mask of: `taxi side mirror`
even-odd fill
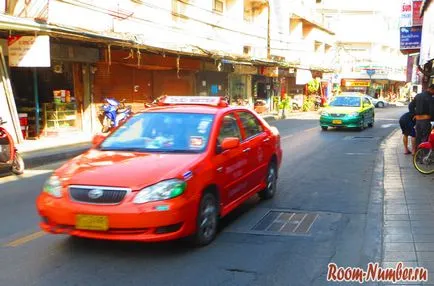
[[[224,151],[230,149],[232,149],[238,147],[240,143],[240,139],[236,137],[228,137],[224,139],[223,140],[221,144],[221,150]]]
[[[106,136],[99,134],[98,134],[94,136],[92,140],[92,144],[95,148],[97,146],[105,140]]]

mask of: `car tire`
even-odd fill
[[[259,192],[258,194],[261,199],[266,200],[271,199],[275,194],[277,190],[277,179],[278,175],[277,166],[276,164],[273,160],[269,165],[266,180],[266,188]]]
[[[384,103],[380,101],[380,102],[377,103],[377,107],[382,108],[384,108],[385,104]]]
[[[371,121],[368,125],[368,127],[372,128],[374,125],[375,120],[373,117]]]
[[[328,126],[321,126],[322,131],[327,131],[328,130]]]
[[[16,175],[21,175],[24,173],[25,165],[24,161],[22,157],[19,153],[16,152],[14,156],[13,162],[11,168],[12,173]]]
[[[217,234],[218,226],[219,215],[218,206],[218,201],[215,195],[209,191],[205,191],[200,201],[197,218],[197,227],[196,232],[193,236],[192,241],[195,246],[205,246],[212,242],[215,238]]]
[[[360,122],[360,125],[359,129],[358,127],[359,131],[363,131],[365,128],[365,123],[363,118]]]

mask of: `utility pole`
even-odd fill
[[[270,20],[271,16],[270,1],[268,0],[266,0],[267,8],[267,59],[271,59],[271,52],[270,35],[271,37],[270,28]]]

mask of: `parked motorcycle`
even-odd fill
[[[2,126],[6,123],[0,116],[0,169],[3,170],[7,169],[9,171],[17,175],[23,174],[25,168],[24,161],[20,154],[19,154],[15,145],[12,137],[8,131]]]
[[[430,174],[434,173],[434,128],[433,128],[429,137],[429,140],[420,144],[413,158],[413,163],[415,167],[420,173],[425,174]]]
[[[106,104],[102,105],[100,110],[102,114],[102,132],[104,133],[108,132],[113,128],[117,127],[120,123],[124,121],[132,115],[132,110],[131,106],[124,106],[125,99],[121,101],[117,101],[116,99],[112,98],[105,98]]]

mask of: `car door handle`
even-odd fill
[[[251,148],[247,148],[242,151],[244,152],[248,152],[252,149]]]
[[[263,142],[267,142],[271,140],[270,139],[269,137],[265,139],[264,138]]]

